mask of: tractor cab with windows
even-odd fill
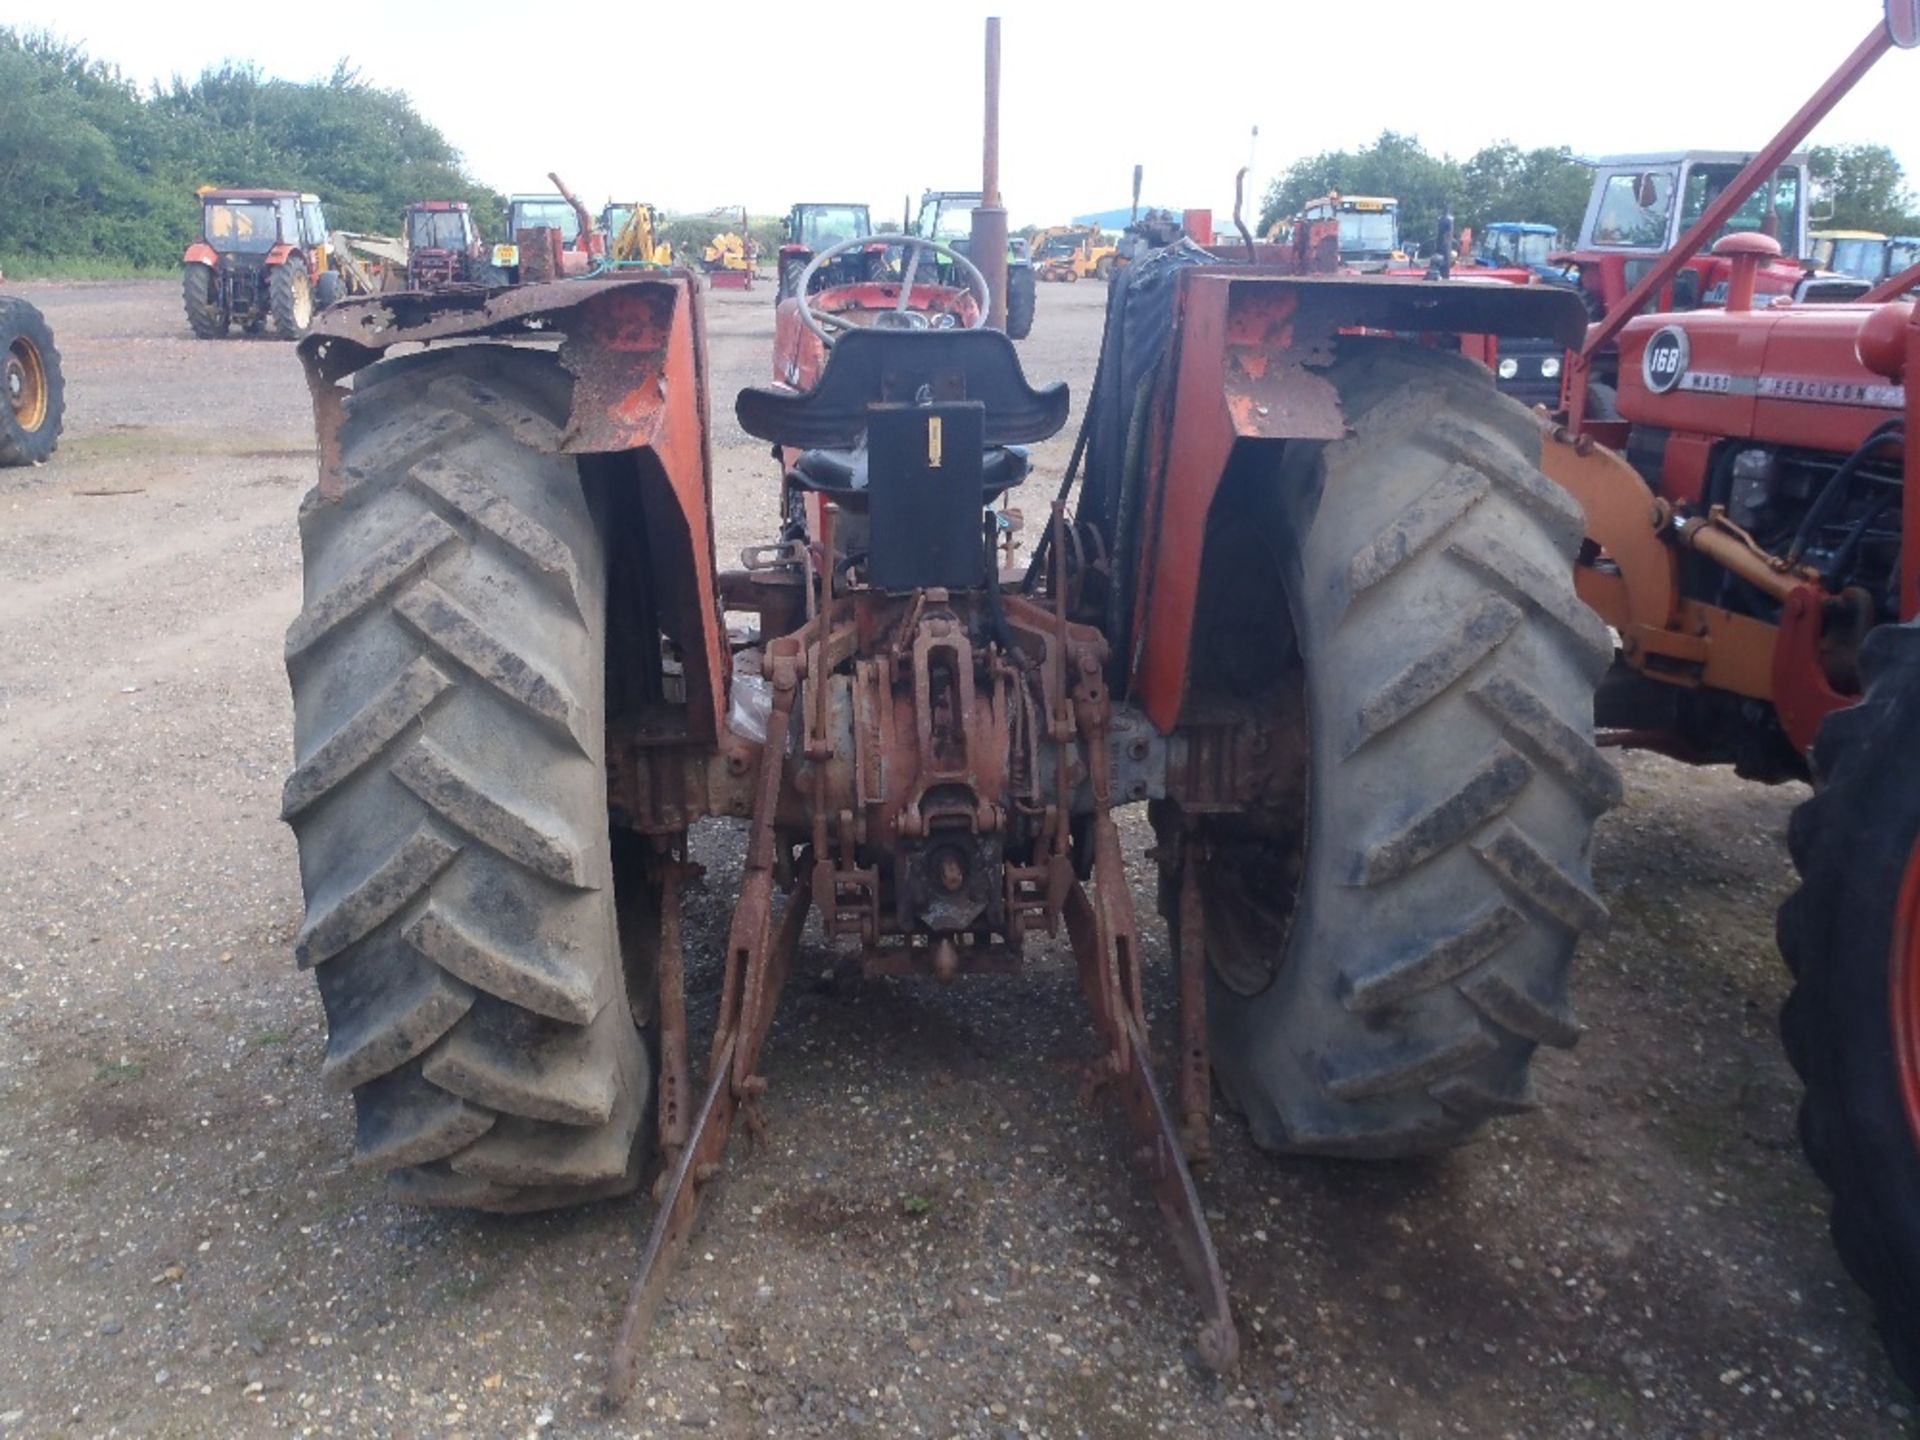
[[[419,201],[408,206],[405,217],[405,235],[407,250],[407,289],[430,290],[456,284],[490,283],[492,268],[487,262],[486,248],[474,224],[468,203],[455,201]]]
[[[1686,233],[1745,167],[1749,157],[1739,152],[1677,151],[1608,157],[1598,162],[1585,218],[1575,249],[1552,258],[1577,279],[1591,316],[1606,316]],[[1804,270],[1792,257],[1808,254],[1808,168],[1805,154],[1789,156],[1770,181],[1753,192],[1699,254],[1696,263],[1683,267],[1657,300],[1658,310],[1724,307],[1731,271],[1727,258],[1711,253],[1713,244],[1733,233],[1758,232],[1777,240],[1783,257],[1762,267],[1755,280],[1760,297],[1792,296]]]
[[[794,294],[798,278],[816,257],[829,249],[839,249],[834,261],[828,266],[814,268],[812,282],[817,288],[877,279],[886,271],[886,246],[882,245],[850,245],[846,242],[865,240],[874,233],[868,204],[847,202],[800,202],[793,205],[782,222],[782,240],[777,254],[777,302]]]
[[[330,234],[318,196],[293,191],[204,187],[199,193],[202,204],[201,234],[183,254],[183,300],[190,327],[198,338],[224,337],[236,323],[249,336],[264,332],[270,323],[279,338],[296,339],[304,335],[316,312],[346,295],[346,284],[333,264]]]

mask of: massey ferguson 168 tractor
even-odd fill
[[[816,252],[779,303],[771,383],[734,397],[737,423],[772,447],[764,542],[729,566],[714,550],[704,323],[696,276],[664,270],[342,305],[302,345],[319,428],[320,481],[302,508],[305,607],[287,635],[297,763],[284,788],[308,905],[295,953],[316,976],[330,1027],[323,1078],[355,1098],[357,1157],[414,1202],[524,1211],[628,1192],[657,1167],[655,1221],[614,1348],[607,1388],[621,1396],[738,1117],[755,1127],[778,1068],[765,1043],[809,914],[870,973],[953,981],[1073,956],[1093,1022],[1092,1086],[1114,1096],[1202,1312],[1200,1361],[1230,1369],[1239,1337],[1196,1187],[1216,1081],[1263,1148],[1376,1158],[1439,1150],[1533,1104],[1527,1068],[1537,1046],[1574,1043],[1567,968],[1578,938],[1607,921],[1588,869],[1592,825],[1621,792],[1592,732],[1623,671],[1676,698],[1641,728],[1788,762],[1816,719],[1860,677],[1869,694],[1814,750],[1829,783],[1794,836],[1809,882],[1794,908],[1811,1137],[1845,1162],[1886,1231],[1843,1229],[1870,1262],[1913,1239],[1920,1044],[1920,913],[1920,792],[1895,749],[1914,724],[1913,543],[1889,579],[1890,442],[1852,429],[1854,390],[1825,437],[1777,441],[1760,425],[1807,384],[1893,386],[1886,367],[1914,352],[1911,306],[1855,311],[1871,382],[1800,373],[1751,396],[1726,452],[1650,417],[1634,455],[1660,454],[1657,487],[1598,443],[1499,394],[1487,369],[1456,352],[1489,337],[1581,342],[1586,312],[1568,288],[1340,275],[1336,222],[1303,220],[1287,245],[1158,248],[1118,272],[1080,434],[1024,568],[1003,569],[999,543],[1037,443],[1066,422],[1065,387],[1031,384],[1007,335],[988,328],[1005,228],[992,145],[967,258],[932,232],[854,237]],[[682,906],[689,826],[712,816],[743,823],[745,852],[703,1068],[689,1030]],[[1170,1087],[1156,1078],[1142,953],[1115,813],[1145,804],[1178,1004]],[[1731,246],[1728,325],[1744,323],[1751,250]],[[1651,336],[1628,330],[1622,364],[1664,378]],[[878,279],[833,268],[878,243],[898,258]],[[1748,528],[1713,510],[1715,496],[1754,507]]]
[[[1912,758],[1920,717],[1920,511],[1906,499],[1920,482],[1913,448],[1920,335],[1910,291],[1920,274],[1893,277],[1852,304],[1795,304],[1763,288],[1781,269],[1782,241],[1767,233],[1728,231],[1750,196],[1781,193],[1789,151],[1891,45],[1920,43],[1920,6],[1894,0],[1885,27],[1869,37],[1778,137],[1700,209],[1696,223],[1591,330],[1571,369],[1569,423],[1550,435],[1543,466],[1584,508],[1588,531],[1576,577],[1580,594],[1619,636],[1620,654],[1599,694],[1598,724],[1616,742],[1734,768],[1755,779],[1812,778],[1817,792],[1796,814],[1787,838],[1803,884],[1779,915],[1779,942],[1795,981],[1781,1024],[1789,1057],[1805,1083],[1800,1132],[1813,1166],[1833,1192],[1833,1231],[1841,1259],[1872,1298],[1895,1370],[1920,1387],[1920,767]],[[1641,314],[1707,253],[1723,282],[1717,309]],[[1592,376],[1618,375],[1617,408],[1594,406]]]
[[[270,322],[277,337],[292,340],[304,336],[316,312],[346,296],[348,286],[331,260],[331,239],[318,197],[293,191],[202,188],[202,236],[188,247],[181,262],[185,315],[196,338],[222,338],[237,324],[248,335],[262,334]]]

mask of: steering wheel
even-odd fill
[[[991,300],[984,274],[952,246],[922,236],[899,233],[883,233],[849,238],[818,252],[796,278],[794,291],[801,322],[829,348],[837,334],[862,327],[832,311],[815,311],[809,304],[808,292],[812,277],[824,265],[853,250],[882,245],[903,247],[908,252],[898,300],[892,312],[879,312],[872,328],[928,329],[929,321],[926,313],[909,309],[915,276],[923,253],[951,260],[976,302],[976,316],[967,328],[983,328]]]

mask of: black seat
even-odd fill
[[[863,510],[868,494],[868,451],[864,444],[851,449],[821,448],[806,450],[789,471],[793,480],[804,488],[824,493],[849,510]],[[981,501],[985,505],[1024,481],[1029,467],[1029,454],[1024,446],[988,446],[982,454]]]
[[[1015,446],[1045,440],[1065,426],[1069,407],[1068,387],[1059,381],[1037,390],[1027,383],[1012,343],[1003,332],[992,330],[918,331],[860,328],[842,334],[829,352],[827,366],[812,389],[802,392],[760,387],[745,387],[736,398],[736,417],[746,433],[776,444],[813,451],[855,451],[866,430],[869,404],[973,400],[985,406],[983,442],[989,447]]]

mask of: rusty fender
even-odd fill
[[[1336,390],[1322,372],[1332,361],[1336,336],[1370,334],[1433,340],[1468,335],[1545,338],[1576,346],[1585,332],[1585,310],[1575,293],[1556,287],[1374,277],[1291,275],[1225,265],[1196,267],[1178,275],[1171,346],[1152,395],[1142,492],[1141,579],[1134,596],[1135,650],[1129,665],[1129,692],[1163,733],[1174,728],[1185,704],[1203,548],[1210,507],[1236,446],[1300,440],[1343,439],[1347,429]]]
[[[461,286],[430,292],[398,292],[342,302],[321,315],[299,346],[314,409],[319,451],[319,494],[336,499],[349,482],[341,472],[339,439],[349,389],[342,382],[398,345],[480,340],[531,343],[558,339],[557,357],[574,380],[569,415],[557,438],[544,434],[544,425],[526,427],[522,439],[574,456],[621,456],[640,489],[650,547],[638,560],[650,569],[664,625],[677,641],[686,676],[686,742],[711,748],[720,734],[726,669],[714,564],[704,322],[692,272],[675,268],[619,278],[572,280],[499,289]],[[642,543],[636,535],[609,534],[609,557]],[[462,398],[445,397],[458,410]]]

